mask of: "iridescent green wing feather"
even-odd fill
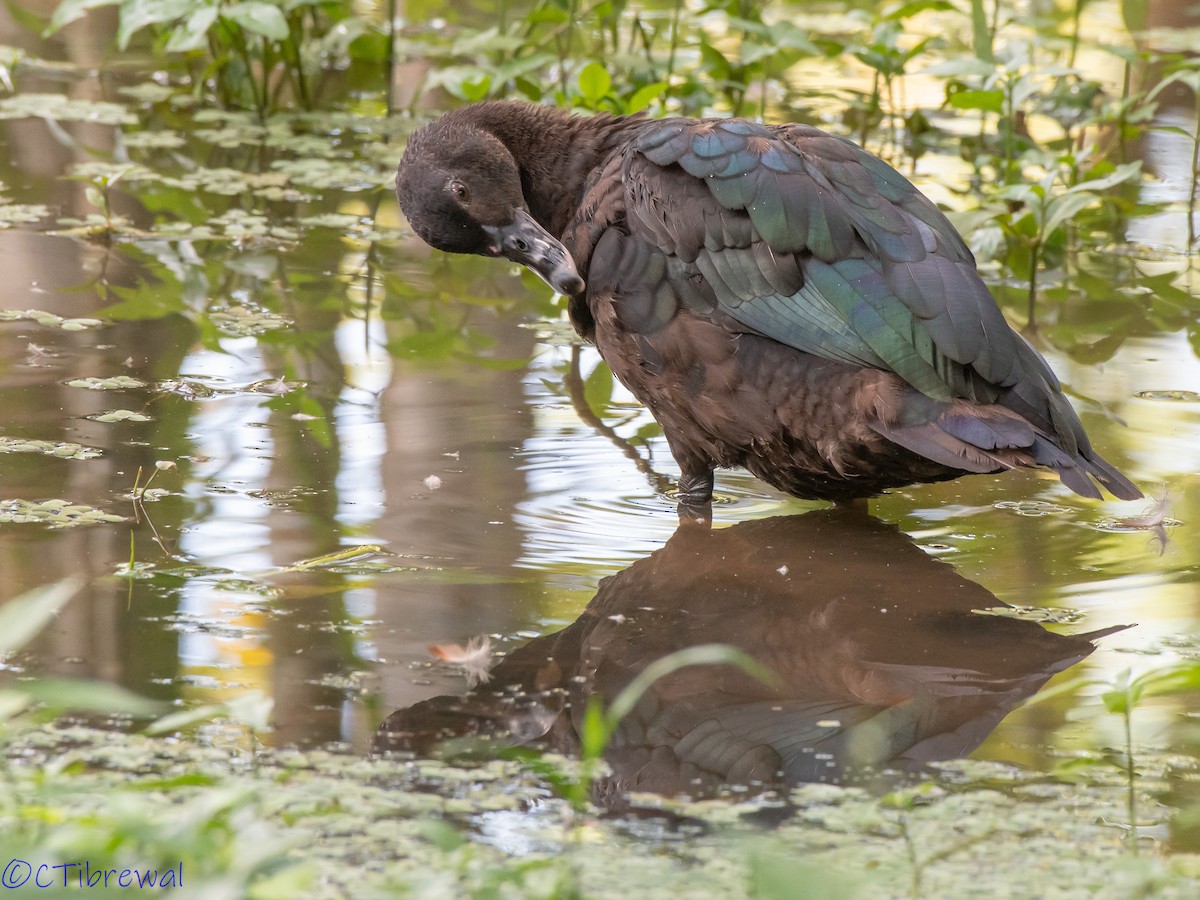
[[[892,370],[928,396],[943,400],[956,396],[988,401],[1029,374],[1054,384],[1049,368],[1010,330],[976,271],[970,252],[942,213],[895,170],[851,143],[804,126],[769,127],[746,121],[672,120],[642,132],[626,162],[625,183],[641,185],[629,199],[628,218],[665,251],[694,266],[712,285],[721,308],[746,326],[811,354]],[[670,183],[671,197],[657,196],[651,184]],[[691,189],[667,172],[692,176]]]

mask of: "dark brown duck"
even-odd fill
[[[526,265],[568,298],[572,323],[659,421],[680,469],[684,500],[701,504],[710,500],[715,467],[743,466],[763,480],[798,497],[841,501],[871,496],[889,488],[1023,466],[1048,466],[1073,492],[1099,498],[1097,482],[1122,500],[1138,498],[1141,491],[1096,453],[1046,361],[1008,325],[982,281],[966,245],[939,209],[893,168],[850,142],[803,125],[764,125],[741,119],[706,120],[574,115],[555,108],[515,102],[486,102],[458,109],[419,130],[410,141],[396,176],[399,203],[419,237],[445,251],[505,257]]]

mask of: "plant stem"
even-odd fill
[[[1072,18],[1073,28],[1070,43],[1068,62],[1069,67],[1074,68],[1077,53],[1080,41],[1080,22],[1083,6],[1087,0],[1075,0]]]
[[[1196,243],[1196,233],[1195,214],[1196,210],[1198,186],[1197,182],[1200,181],[1200,91],[1196,91],[1195,96],[1195,105],[1196,119],[1195,130],[1193,134],[1193,145],[1191,169],[1192,173],[1192,181],[1189,192],[1188,205],[1188,247],[1191,248]]]
[[[922,864],[918,858],[914,842],[909,827],[909,821],[907,815],[901,813],[899,820],[900,829],[904,842],[906,852],[911,868],[910,893],[912,900],[920,900],[922,884]]]
[[[265,89],[261,97],[253,74],[253,62],[244,33],[240,27],[234,26],[231,29],[238,54],[242,58],[250,88],[250,92],[260,122],[265,121]]]
[[[1127,800],[1129,827],[1129,836],[1133,855],[1137,857],[1139,850],[1137,831],[1137,809],[1135,785],[1135,773],[1133,757],[1131,721],[1132,717],[1132,704],[1126,704],[1123,714],[1126,750]]]
[[[386,109],[389,116],[394,112],[394,89],[396,58],[396,17],[397,13],[396,0],[388,0],[387,6],[388,12],[388,44],[386,56]]]
[[[671,36],[665,80],[669,91],[676,61],[676,56],[679,40],[680,21],[682,8],[684,0],[675,0],[671,23]]]
[[[1037,239],[1030,246],[1030,268],[1028,286],[1027,329],[1031,334],[1037,330],[1036,317],[1037,271],[1040,259],[1041,240]]]
[[[1119,107],[1120,111],[1117,122],[1118,134],[1119,163],[1123,164],[1127,163],[1126,132],[1127,115],[1129,110],[1128,105],[1131,83],[1131,67],[1127,59],[1124,65],[1121,101]]]
[[[1011,75],[1006,79],[1005,92],[1005,126],[1003,130],[1004,162],[1004,184],[1012,184],[1013,147],[1014,130],[1016,126],[1015,107],[1015,85]]]
[[[289,32],[286,46],[291,50],[292,59],[289,67],[300,103],[305,110],[312,110],[312,104],[307,85],[299,43],[298,35],[302,33],[303,25],[302,16],[298,16],[289,21]]]

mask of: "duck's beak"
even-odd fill
[[[541,227],[526,210],[517,210],[512,223],[507,226],[485,226],[484,230],[488,233],[495,245],[493,249],[497,254],[528,267],[557,292],[569,296],[581,294],[585,287],[572,258],[562,243]]]

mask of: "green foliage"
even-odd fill
[[[1056,262],[1060,262],[1067,243],[1069,229],[1083,211],[1110,200],[1104,191],[1140,176],[1141,161],[1115,167],[1101,162],[1088,172],[1085,179],[1071,185],[1071,177],[1078,175],[1078,159],[1072,154],[1057,160],[1059,165],[1036,182],[1021,182],[1005,185],[994,196],[1000,203],[993,207],[991,217],[1003,233],[1008,248],[1007,263],[1015,275],[1029,283],[1029,322],[1034,325],[1034,299],[1036,295],[1037,275],[1047,253],[1056,253]]]
[[[592,111],[743,115],[794,118],[811,96],[835,98],[849,134],[895,163],[915,162],[932,148],[959,152],[975,170],[971,199],[980,214],[964,218],[977,255],[1029,286],[1021,304],[1031,310],[1047,269],[1056,271],[1087,237],[1077,222],[1124,215],[1120,190],[1137,179],[1124,150],[1150,123],[1167,87],[1200,81],[1196,61],[1123,46],[1099,46],[1126,67],[1126,84],[1118,91],[1075,64],[1082,4],[1026,20],[1000,3],[923,0],[891,3],[837,17],[793,20],[806,9],[798,3],[710,0],[701,7],[608,0],[534,0],[522,3],[500,2],[477,12],[448,12],[444,21],[417,7],[395,35],[389,22],[354,13],[344,0],[64,0],[54,11],[48,30],[53,32],[98,6],[118,7],[117,45],[124,49],[140,34],[150,34],[158,51],[184,60],[197,86],[209,84],[223,104],[253,108],[261,117],[289,99],[310,107],[321,93],[317,77],[356,61],[385,67],[388,98],[399,60],[417,65],[417,81],[403,85],[408,106],[515,96]],[[93,184],[98,214],[77,223],[79,232],[105,238],[129,224],[112,214],[108,186]],[[903,81],[915,73],[944,82],[942,108],[909,107]],[[864,73],[870,90],[797,83],[797,71],[820,72],[818,66]],[[1167,66],[1158,85],[1135,88],[1129,74],[1158,62]],[[411,338],[404,352],[452,354],[452,345]]]
[[[1118,768],[1125,774],[1127,823],[1123,823],[1133,852],[1137,853],[1140,833],[1138,797],[1138,776],[1133,739],[1133,714],[1146,698],[1200,693],[1200,662],[1185,661],[1155,667],[1135,677],[1130,669],[1125,669],[1109,679],[1099,679],[1088,676],[1081,676],[1061,683],[1030,698],[1025,706],[1040,704],[1087,687],[1102,687],[1101,699],[1107,712],[1121,716],[1124,735],[1124,759],[1093,758],[1074,759],[1061,773],[1068,781],[1087,776],[1087,768],[1109,766]]]
[[[290,88],[290,100],[307,109],[313,106],[312,78],[321,69],[323,57],[347,34],[362,34],[366,23],[350,14],[341,0],[246,0],[230,3],[219,0],[64,0],[55,9],[45,33],[53,34],[97,7],[117,6],[119,22],[116,38],[118,49],[125,50],[140,32],[149,32],[158,50],[206,62],[199,74],[199,83],[211,80],[226,105],[253,108],[261,118],[281,104],[284,85]]]

